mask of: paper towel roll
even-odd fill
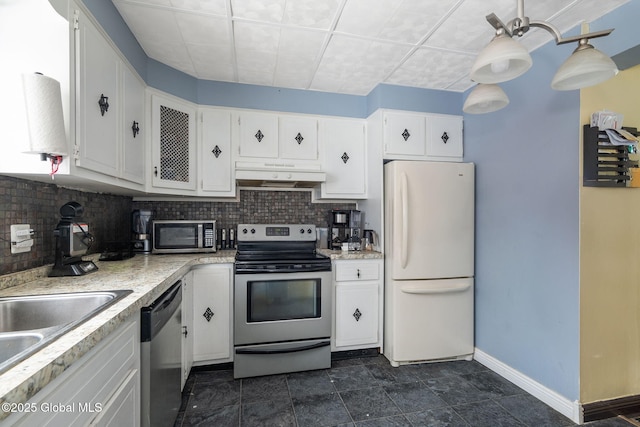
[[[28,126],[30,141],[28,153],[42,153],[68,156],[68,145],[64,125],[63,111],[60,85],[57,80],[38,73],[22,75]]]

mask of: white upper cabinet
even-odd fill
[[[366,199],[367,180],[366,159],[366,145],[365,122],[357,119],[322,119],[320,126],[320,136],[323,155],[322,158],[324,171],[326,172],[326,182],[321,184],[321,198],[351,199]]]
[[[234,196],[236,191],[231,144],[231,112],[217,109],[202,109],[200,127],[201,125],[198,164],[198,169],[202,185],[200,190],[208,195],[223,196]]]
[[[463,125],[462,116],[439,114],[384,110],[373,114],[382,116],[382,129],[377,130],[383,134],[383,158],[389,160],[399,159],[405,160],[458,161],[463,161]]]
[[[302,116],[286,116],[279,116],[279,157],[284,159],[303,160],[316,160],[318,157],[318,121],[314,118]]]
[[[76,147],[75,151],[76,167],[133,182],[144,185],[144,166],[145,140],[143,132],[144,126],[144,83],[122,60],[100,32],[81,11],[75,11],[75,59],[77,67],[76,82]],[[134,135],[133,127],[138,129]]]
[[[414,156],[425,156],[425,119],[424,115],[405,113],[399,113],[385,112],[383,120],[384,136],[384,152],[385,156],[401,155]]]
[[[119,90],[119,82],[120,60],[111,47],[85,14],[77,11],[76,46],[76,61],[77,65],[76,86],[77,119],[76,142],[76,166],[113,176],[118,176],[119,165],[118,134],[119,117],[122,106]]]
[[[445,115],[430,115],[427,119],[427,128],[429,133],[427,140],[427,154],[432,157],[455,160],[461,160],[463,156],[463,120],[461,116]]]
[[[306,116],[290,115],[267,112],[243,111],[237,113],[238,135],[238,158],[243,159],[248,158],[252,160],[258,159],[269,160],[311,161],[318,160],[318,122],[316,118]]]
[[[277,115],[268,113],[248,112],[243,112],[238,116],[239,134],[239,145],[238,156],[243,157],[272,158],[278,158],[278,120]]]
[[[122,67],[123,75],[122,85],[124,102],[122,134],[123,134],[122,159],[122,176],[126,179],[143,184],[145,177],[145,156],[146,124],[144,120],[144,106],[145,98],[144,85],[134,73],[127,67]]]
[[[195,154],[196,150],[196,128],[195,123],[196,109],[185,102],[181,102],[158,95],[152,95],[151,104],[152,136],[151,140],[152,162],[151,166],[152,178],[152,185],[156,187],[186,190],[195,190],[196,184]]]

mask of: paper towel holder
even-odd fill
[[[66,134],[64,126],[62,99],[59,81],[38,72],[34,73],[26,73],[22,76],[29,137],[28,148],[23,152],[41,154],[41,159],[56,158],[58,162],[62,156],[67,155],[68,150]]]

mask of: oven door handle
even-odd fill
[[[325,347],[330,345],[330,341],[324,341],[308,345],[292,347],[282,348],[262,349],[240,348],[236,349],[236,354],[278,354],[299,352],[304,351]]]

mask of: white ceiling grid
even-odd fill
[[[136,38],[149,57],[200,79],[242,83],[360,95],[366,95],[380,83],[460,92],[470,88],[469,70],[477,54],[492,38],[494,30],[485,20],[486,15],[493,12],[505,22],[516,16],[517,0],[198,0],[112,0]],[[630,0],[529,0],[525,5],[525,14],[533,20],[550,22],[563,32],[581,23],[594,20]],[[534,28],[521,40],[530,51],[550,41],[552,36],[544,30]],[[595,32],[605,28],[590,28]]]

